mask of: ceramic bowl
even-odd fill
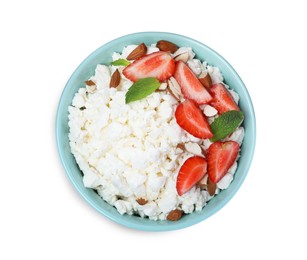
[[[255,116],[252,102],[246,87],[239,76],[229,63],[219,54],[204,44],[188,37],[176,34],[163,32],[142,32],[124,36],[111,41],[105,44],[96,50],[85,59],[73,73],[66,85],[60,98],[56,118],[56,138],[59,155],[65,170],[71,182],[86,201],[104,216],[124,226],[135,229],[150,231],[165,231],[185,228],[205,220],[220,210],[233,197],[240,187],[244,180],[249,170],[252,160],[254,152],[256,137],[256,127]],[[241,147],[241,155],[238,162],[238,167],[233,181],[227,189],[222,191],[216,196],[204,207],[202,211],[184,215],[179,221],[153,221],[148,219],[135,216],[125,215],[120,215],[116,209],[107,203],[93,190],[84,187],[82,179],[82,174],[70,150],[68,135],[69,131],[68,126],[68,108],[72,101],[74,95],[80,87],[84,87],[84,82],[93,74],[97,64],[109,64],[112,60],[111,56],[113,52],[121,52],[124,46],[131,44],[139,44],[142,42],[149,44],[154,43],[161,39],[170,41],[180,46],[184,46],[191,47],[196,54],[198,59],[205,60],[211,65],[219,67],[224,77],[224,81],[240,95],[240,108],[244,112],[245,118],[243,125],[245,129],[245,135],[243,143]]]

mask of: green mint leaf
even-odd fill
[[[242,123],[244,119],[244,113],[240,111],[232,110],[224,113],[217,117],[210,126],[212,131],[214,135],[209,141],[214,142],[222,139],[226,137],[230,134],[234,132],[238,126]]]
[[[112,62],[111,61],[111,65],[116,66],[127,66],[131,63],[127,60],[125,59],[120,59],[116,60]]]
[[[126,100],[125,98],[126,104],[127,104],[131,102],[139,100],[144,98],[152,93],[157,89],[160,87],[160,82],[155,78],[144,78],[138,80],[131,86],[126,94]]]

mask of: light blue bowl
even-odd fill
[[[229,63],[220,55],[205,45],[193,39],[180,35],[163,32],[142,32],[124,36],[114,40],[102,46],[87,57],[75,71],[67,83],[64,89],[59,102],[56,118],[56,138],[59,155],[66,172],[69,178],[75,187],[88,203],[105,216],[118,223],[127,227],[141,230],[152,231],[166,231],[179,229],[191,226],[206,219],[221,209],[234,195],[238,190],[243,182],[248,172],[254,154],[256,135],[256,126],[254,110],[249,94],[244,84],[239,76]],[[139,44],[143,42],[148,45],[162,39],[170,41],[180,46],[190,46],[200,60],[206,60],[209,64],[219,67],[224,77],[226,83],[238,93],[240,97],[240,106],[245,115],[245,119],[243,124],[245,128],[245,137],[241,149],[241,155],[235,177],[228,189],[222,191],[205,206],[201,212],[195,212],[191,214],[185,215],[178,221],[173,222],[169,221],[153,221],[135,216],[124,215],[120,215],[115,208],[106,203],[95,191],[84,187],[82,179],[82,175],[70,150],[68,135],[68,107],[71,103],[74,95],[89,77],[93,75],[95,68],[97,64],[108,64],[112,61],[111,56],[113,52],[120,52],[124,46],[131,44]]]

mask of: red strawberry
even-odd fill
[[[223,84],[219,83],[211,86],[209,90],[213,98],[210,103],[211,105],[217,109],[219,114],[221,114],[230,110],[235,110],[240,111],[240,110],[238,106],[229,92]]]
[[[124,76],[134,82],[142,78],[152,77],[156,78],[160,81],[163,81],[169,78],[174,74],[175,68],[175,62],[168,52],[158,51],[159,52],[152,53],[144,56],[136,60],[125,68],[123,71]]]
[[[209,102],[212,98],[212,97],[193,72],[184,62],[180,61],[176,62],[176,67],[174,76],[181,88],[181,90],[185,98],[194,100],[196,103],[200,104],[204,104]]]
[[[180,196],[188,191],[198,182],[203,178],[207,171],[207,163],[205,159],[201,157],[197,156],[196,156],[188,158],[185,162],[184,162],[179,171],[177,178],[176,187],[178,195]]]
[[[178,105],[175,112],[175,117],[177,122],[179,126],[192,135],[199,138],[204,139],[213,137],[213,133],[211,131],[210,126],[205,117],[203,113],[195,101],[187,99],[186,100]]]
[[[213,183],[217,183],[218,182],[224,177],[231,166],[232,166],[236,159],[239,151],[240,146],[237,142],[231,141],[221,142],[219,141],[212,144],[211,145],[208,150],[207,160],[208,162],[208,175],[210,179]]]

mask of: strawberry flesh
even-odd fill
[[[168,52],[159,51],[144,56],[136,60],[125,68],[123,71],[124,76],[130,80],[134,82],[138,80],[138,79],[152,77],[156,78],[161,82],[166,80],[170,78],[174,74],[175,68],[175,62]]]
[[[207,171],[207,161],[203,158],[198,156],[194,156],[189,158],[184,162],[179,171],[177,178],[176,187],[178,195],[180,196],[187,192],[196,184],[203,178]]]
[[[175,117],[178,124],[178,125],[190,134],[198,138],[204,139],[213,137],[213,134],[210,128],[210,126],[206,118],[201,110],[197,104],[192,100],[186,99],[186,100],[178,105],[175,112]]]
[[[210,94],[202,84],[193,72],[184,62],[180,61],[176,62],[176,67],[174,76],[180,86],[182,92],[185,98],[194,100],[196,103],[201,104],[205,104],[209,102],[212,98]]]
[[[232,110],[235,110],[240,111],[240,109],[229,92],[223,84],[219,83],[211,86],[209,90],[213,98],[210,102],[211,105],[217,110],[219,114]]]
[[[235,161],[238,155],[240,147],[238,143],[234,141],[230,141],[222,142],[218,141],[210,145],[207,156],[208,168],[208,176],[213,183],[218,183],[226,174]]]

